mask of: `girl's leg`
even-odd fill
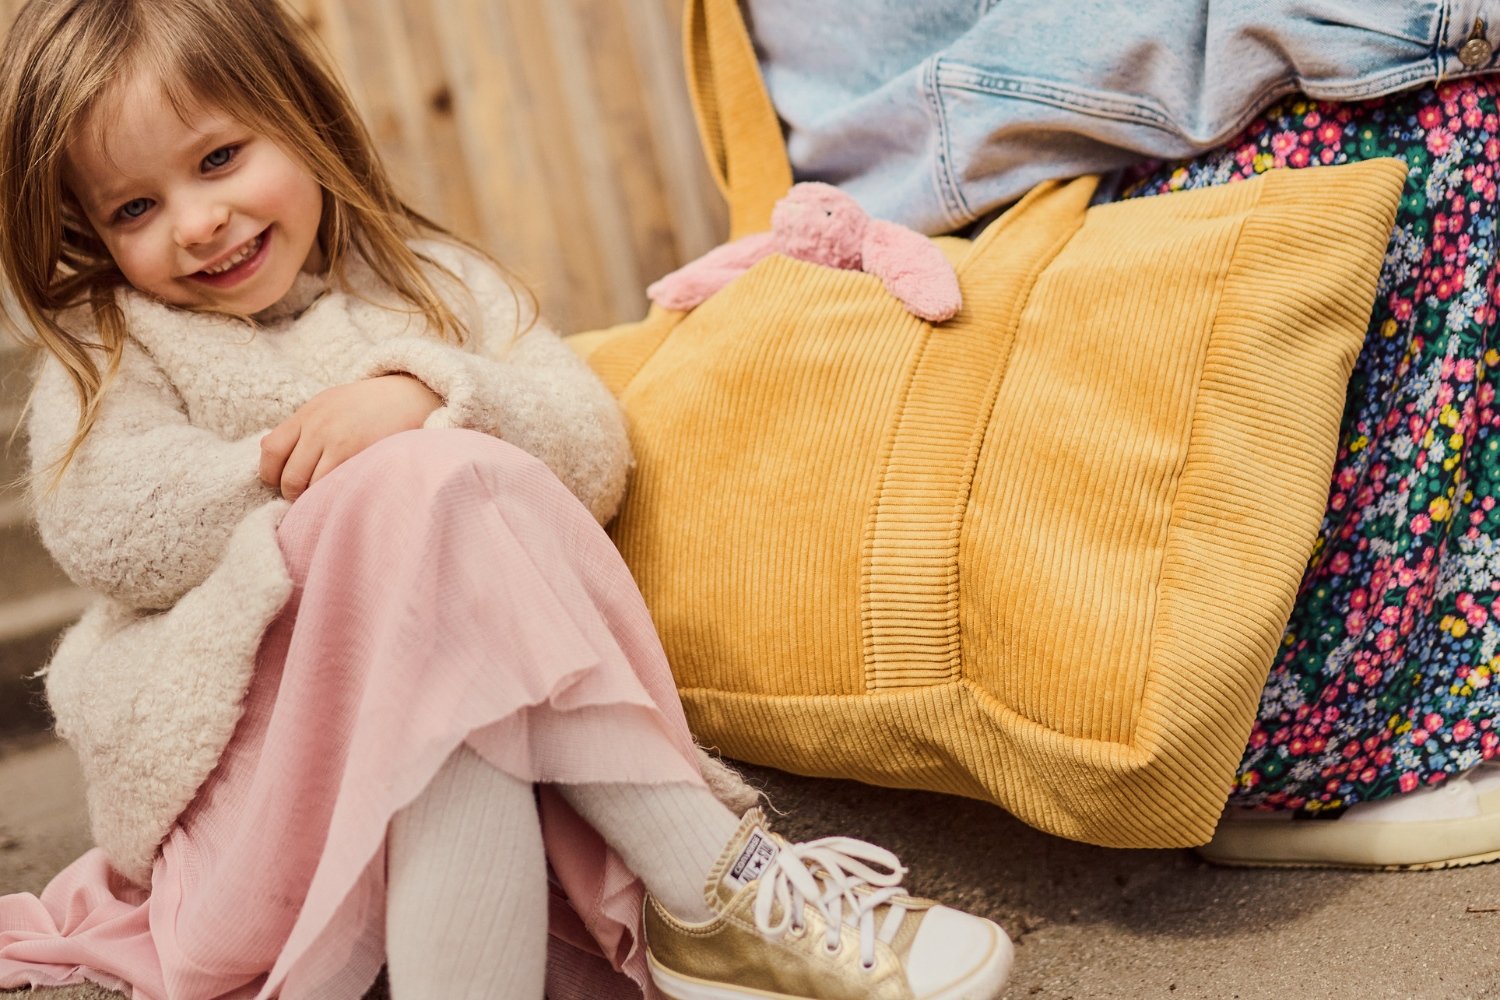
[[[586,948],[584,933],[640,984],[648,978],[640,935],[642,888],[619,858],[554,793],[565,784],[614,783],[703,786],[696,753],[650,620],[629,573],[601,528],[539,461],[496,439],[465,431],[421,431],[384,440],[352,460],[296,501],[279,528],[279,541],[297,588],[295,602],[267,643],[267,663],[285,668],[251,702],[242,755],[251,771],[228,784],[255,783],[247,798],[280,805],[284,822],[256,830],[240,852],[297,875],[283,880],[297,917],[266,986],[266,994],[333,995],[323,984],[363,979],[388,958],[398,995],[450,996],[427,978],[448,971],[483,995],[520,995],[512,980],[495,992],[469,962],[503,931],[471,915],[493,909],[539,936],[512,938],[486,962],[527,961],[522,980],[540,971],[550,949],[560,962]],[[550,894],[540,908],[511,893],[516,877],[488,877],[499,851],[542,886],[548,863],[581,921],[571,920]],[[509,822],[524,816],[533,837],[539,811],[546,861]],[[265,876],[247,871],[223,895],[257,890]],[[550,910],[562,944],[546,941]],[[381,932],[389,899],[389,956]],[[443,792],[455,781],[484,791]],[[445,929],[436,915],[457,907]],[[483,771],[462,765],[470,756],[483,762]],[[531,790],[546,784],[540,810]]]
[[[395,1000],[488,1000],[495,997],[540,1000],[544,987],[548,906],[543,845],[532,786],[491,767],[465,746],[456,750],[418,798],[391,820],[387,843],[386,949],[390,989]]]
[[[560,787],[562,796],[614,849],[651,892],[668,910],[685,920],[708,920],[712,914],[705,901],[704,888],[708,875],[738,828],[740,819],[705,788],[686,784],[653,785],[581,784]]]
[[[975,999],[998,995],[1010,964],[1011,944],[995,923],[904,895],[897,860],[875,847],[841,838],[805,845],[787,845],[763,831],[758,810],[737,821],[705,788],[663,654],[640,596],[618,554],[587,513],[540,464],[503,443],[476,434],[442,431],[398,436],[371,449],[300,499],[287,520],[311,530],[309,538],[283,524],[284,549],[325,570],[303,593],[295,632],[316,646],[308,668],[335,673],[334,693],[356,699],[360,768],[342,780],[398,800],[384,844],[388,854],[392,982],[397,995],[483,995],[487,976],[471,964],[501,932],[481,919],[493,907],[504,921],[524,921],[534,907],[511,894],[508,873],[487,871],[499,849],[533,877],[544,871],[541,858],[507,822],[520,814],[533,823],[532,784],[545,783],[542,834],[547,859],[590,930],[605,930],[617,959],[640,925],[625,923],[624,943],[603,917],[603,897],[617,872],[592,882],[577,876],[597,869],[601,834],[651,889],[653,979],[672,971],[698,984],[673,996],[718,997],[747,984],[772,996],[867,996],[872,983],[889,980],[891,995],[934,997],[960,982]],[[448,927],[473,934],[443,934],[436,913],[459,906]],[[497,955],[544,950],[513,937]],[[451,973],[458,986],[433,986],[433,974]],[[508,981],[500,995],[526,995]],[[642,916],[637,895],[628,920]],[[450,747],[434,761],[432,747]]]

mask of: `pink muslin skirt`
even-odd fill
[[[465,741],[494,767],[541,785],[538,799],[552,880],[548,996],[653,995],[645,974],[640,882],[546,783],[703,781],[665,659],[640,595],[607,536],[543,464],[508,444],[468,431],[417,431],[389,438],[345,464],[294,503],[278,533],[297,592],[263,640],[242,718],[218,765],[164,842],[147,890],[125,883],[95,848],[55,877],[41,895],[0,896],[0,987],[98,982],[152,1000],[270,997],[356,1000],[371,986],[384,957],[385,838],[389,820],[424,788],[448,756]]]

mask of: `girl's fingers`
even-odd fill
[[[288,459],[293,452],[300,438],[300,423],[293,419],[289,419],[278,426],[262,438],[259,471],[260,479],[265,485],[280,489],[283,479],[283,472]]]
[[[299,439],[298,446],[293,450],[281,472],[280,487],[282,495],[289,501],[295,501],[312,483],[314,474],[323,455],[322,446],[306,439]]]
[[[323,450],[309,481],[309,486],[316,483],[344,462],[350,456],[337,453],[331,450]]]

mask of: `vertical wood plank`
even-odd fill
[[[552,241],[551,192],[543,187],[534,141],[525,141],[524,116],[513,60],[509,58],[509,38],[496,0],[448,0],[436,22],[445,62],[454,85],[453,100],[464,163],[475,184],[478,229],[487,248],[542,287],[544,305],[553,305],[561,265],[557,245]],[[547,310],[556,320],[569,321],[571,314]],[[535,192],[529,201],[522,196],[525,191]]]
[[[602,131],[600,154],[619,194],[618,209],[626,225],[630,244],[626,251],[633,262],[625,298],[617,307],[644,306],[641,290],[646,282],[671,268],[678,256],[677,237],[653,130],[642,66],[630,38],[635,5],[614,0],[571,0],[584,44],[595,59],[590,81]]]
[[[703,153],[685,83],[685,68],[681,42],[682,0],[665,0],[660,4],[639,4],[632,0],[618,0],[630,6],[636,16],[625,18],[635,62],[641,69],[641,89],[637,99],[651,134],[672,226],[676,239],[676,258],[661,272],[646,272],[650,280],[684,260],[695,258],[726,239],[729,226],[725,205],[706,168]]]
[[[478,225],[478,208],[471,171],[463,169],[463,145],[455,112],[455,85],[450,69],[443,60],[436,19],[443,17],[444,0],[403,0],[401,30],[413,69],[414,95],[423,123],[419,133],[424,155],[419,168],[426,174],[432,200],[413,200],[418,209],[470,239],[483,243],[491,242]]]
[[[408,201],[430,203],[426,172],[420,168],[421,146],[420,108],[410,67],[410,53],[401,41],[399,0],[363,0],[357,8],[348,8],[346,22],[351,48],[347,60],[355,65],[354,73],[361,82],[361,114],[398,187]]]
[[[354,50],[354,43],[348,23],[348,4],[343,0],[297,0],[296,7],[314,29],[328,52],[353,100],[363,113],[363,89],[358,73],[359,67]]]
[[[634,257],[635,248],[631,232],[632,194],[660,204],[660,197],[649,182],[636,184],[650,169],[649,157],[641,157],[644,144],[626,134],[632,115],[620,120],[613,96],[633,87],[631,69],[614,44],[618,38],[601,38],[596,30],[610,6],[595,0],[555,1],[542,5],[559,59],[554,71],[572,141],[572,156],[577,160],[580,192],[586,202],[597,238],[609,312],[640,311],[644,305],[643,280]],[[610,85],[601,89],[594,86],[595,76],[606,75]]]
[[[534,145],[545,187],[533,188],[532,196],[547,190],[553,211],[554,236],[561,250],[562,279],[572,293],[568,324],[579,328],[596,325],[595,318],[616,313],[611,307],[611,296],[620,283],[618,262],[613,259],[614,228],[619,221],[610,215],[605,194],[589,185],[597,175],[589,133],[596,131],[573,120],[580,111],[576,64],[562,64],[559,60],[556,16],[549,14],[552,4],[538,4],[531,0],[502,0],[516,44],[512,52],[520,80],[527,89],[522,106],[526,127],[519,141]],[[543,290],[550,301],[551,290]]]

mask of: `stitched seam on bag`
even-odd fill
[[[1210,319],[1210,326],[1193,383],[1193,398],[1186,431],[1189,441],[1196,422],[1204,370],[1218,333],[1220,305],[1229,282],[1229,273],[1241,253],[1241,244],[1247,224],[1259,206],[1266,184],[1262,181],[1241,190],[1253,193],[1253,198],[1225,215],[1240,215],[1231,245],[1223,252],[1227,262],[1223,276],[1214,289],[1214,299],[1205,312]],[[1138,746],[1134,734],[1138,726],[1131,726],[1129,739],[1113,740],[1062,733],[1053,725],[985,691],[985,697],[1004,707],[1018,718],[1071,739],[1087,739],[1090,743],[1129,748],[1146,753],[1145,749]],[[1173,519],[1177,516],[1177,491],[1180,487],[1187,462],[1186,454],[1172,482],[1167,528],[1162,537],[1162,559],[1158,560],[1151,583],[1151,590],[1158,606],[1165,555],[1170,546]],[[1141,705],[1152,675],[1151,660],[1152,651],[1148,649],[1148,657],[1141,681],[1142,696],[1137,698],[1134,713],[1138,724]],[[992,407],[999,405],[999,384],[986,419],[986,445],[999,424]],[[1109,205],[1095,206],[1089,211],[1110,211],[1127,208],[1133,202],[1119,202]],[[1017,316],[1024,316],[1024,304]],[[1028,300],[1034,288],[1027,291]],[[1152,635],[1155,643],[1153,616]],[[975,685],[975,692],[984,690]]]
[[[1235,233],[1223,279],[1217,286],[1211,312],[1212,320],[1197,371],[1186,431],[1188,446],[1184,451],[1180,466],[1172,484],[1166,531],[1162,539],[1161,557],[1157,562],[1151,588],[1153,595],[1153,612],[1149,628],[1150,640],[1139,694],[1136,700],[1135,721],[1127,744],[1139,752],[1148,753],[1152,750],[1139,744],[1140,730],[1148,696],[1159,673],[1157,661],[1161,641],[1159,628],[1163,602],[1163,579],[1175,537],[1180,537],[1183,513],[1178,500],[1194,451],[1192,447],[1204,400],[1204,374],[1215,347],[1223,338],[1222,307],[1239,261],[1245,236],[1263,201],[1267,183],[1256,185],[1253,200],[1242,210],[1243,216]]]
[[[1085,183],[1084,177],[1070,180],[1054,180],[1039,183],[987,225],[970,242],[970,246],[955,267],[961,284],[976,261],[984,260],[993,251],[992,247],[1009,236],[1012,228],[1017,224],[1016,220],[1024,217],[1025,211],[1036,201],[1053,196],[1053,192],[1072,185]],[[1093,179],[1097,189],[1098,177],[1094,175]]]
[[[950,682],[962,676],[962,643],[959,600],[962,588],[959,557],[975,473],[1023,316],[1040,277],[1082,226],[1084,215],[1081,211],[1073,225],[1051,242],[1029,265],[1009,312],[1007,328],[996,335],[1004,337],[989,378],[971,418],[976,422],[970,431],[961,468],[954,482],[948,506],[944,569],[949,610],[946,617],[949,648],[945,673],[934,677],[929,669],[917,667],[904,677],[889,664],[882,664],[874,627],[875,612],[872,606],[879,574],[872,568],[877,561],[874,549],[889,518],[882,513],[892,493],[893,459],[909,425],[909,407],[924,365],[934,349],[935,339],[957,331],[928,327],[925,338],[905,382],[891,434],[882,447],[882,472],[861,546],[860,587],[861,592],[860,621],[866,692],[930,686]],[[1002,252],[998,246],[992,252]]]
[[[860,586],[860,620],[861,646],[864,674],[864,692],[879,690],[878,677],[880,672],[873,662],[874,657],[871,621],[873,613],[870,607],[870,593],[872,551],[881,521],[880,513],[887,491],[887,481],[897,444],[900,438],[908,403],[924,356],[934,332],[932,324],[924,324],[925,328],[921,345],[913,354],[903,381],[891,430],[881,445],[879,473],[872,505],[861,541],[859,566]]]
[[[968,678],[945,685],[837,695],[757,695],[704,687],[682,688],[679,693],[693,730],[721,733],[720,748],[733,757],[794,771],[962,795],[998,804],[1031,825],[1050,833],[1114,847],[1187,846],[1207,838],[1186,839],[1192,817],[1178,808],[1172,785],[1161,782],[1153,760],[1129,745],[1102,740],[1092,742],[1086,760],[1075,754],[1057,754],[1056,731],[1027,719]],[[915,729],[932,720],[969,717],[964,701],[972,699],[972,713],[1000,724],[959,728],[927,739],[927,731],[893,741],[888,718]],[[1106,770],[1120,780],[1099,783]]]

